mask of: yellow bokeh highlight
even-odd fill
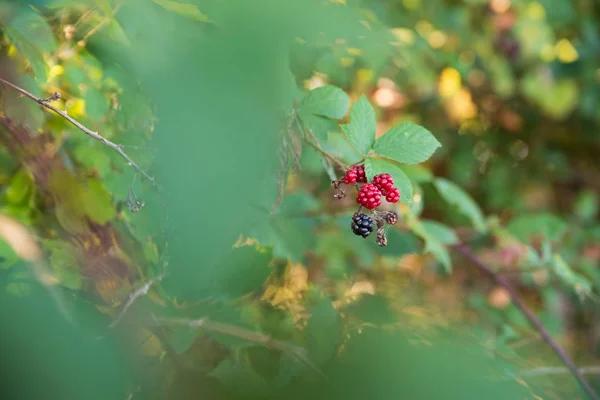
[[[71,99],[66,102],[66,111],[68,115],[74,118],[82,116],[85,114],[85,101],[82,99]]]
[[[368,83],[372,81],[374,77],[374,71],[371,69],[358,69],[356,73],[356,80],[360,83]]]
[[[421,1],[419,0],[403,0],[402,2],[405,8],[409,10],[415,10],[419,8],[421,4]]]
[[[577,51],[570,41],[566,39],[562,39],[556,44],[555,49],[557,57],[561,62],[566,63],[571,63],[575,61],[580,57]]]
[[[419,20],[415,25],[415,29],[418,33],[420,35],[423,37],[427,37],[434,29],[432,25],[427,21],[423,20]]]
[[[456,69],[448,67],[441,72],[438,85],[438,89],[440,94],[443,98],[448,98],[453,96],[460,90],[462,82],[460,74]]]
[[[403,28],[394,28],[389,31],[394,35],[395,39],[396,38],[402,43],[409,44],[413,44],[415,39],[413,31]]]
[[[348,48],[347,50],[348,54],[352,55],[353,56],[357,56],[362,54],[363,52],[363,50],[358,48]]]
[[[349,67],[353,65],[355,61],[355,59],[351,57],[342,57],[340,60],[340,65],[343,67]]]
[[[541,59],[546,62],[550,62],[554,60],[556,58],[556,54],[555,47],[548,44],[542,48],[540,55]]]
[[[65,69],[64,68],[62,65],[55,65],[50,68],[48,76],[49,79],[52,79],[63,74]]]
[[[540,21],[544,19],[546,15],[545,9],[544,8],[540,3],[536,2],[532,2],[527,5],[526,10],[525,12],[528,17],[533,20]]]
[[[442,32],[438,30],[436,30],[431,33],[428,38],[428,42],[432,48],[437,49],[443,47],[447,40],[447,35]]]

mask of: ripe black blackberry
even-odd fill
[[[365,214],[358,214],[353,216],[352,220],[351,227],[355,235],[358,235],[366,238],[373,232],[374,228],[374,223],[373,218]]]

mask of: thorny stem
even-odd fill
[[[506,279],[493,271],[478,258],[467,245],[463,244],[455,246],[456,250],[464,256],[470,261],[479,269],[494,280],[499,285],[505,288],[516,306],[540,335],[544,341],[548,344],[570,372],[576,379],[590,398],[594,400],[600,400],[600,398],[591,387],[583,375],[581,370],[576,367],[574,363],[566,352],[552,337],[543,325],[526,305],[519,295]]]
[[[310,128],[307,127],[301,119],[300,117],[296,117],[296,120],[304,133],[310,138],[310,140],[306,140],[308,144],[312,146],[316,150],[324,156],[325,158],[334,163],[344,172],[350,168],[348,166],[336,157],[332,155],[323,149],[320,144],[318,140]]]
[[[155,187],[160,187],[157,182],[126,154],[123,147],[105,138],[98,133],[91,130],[80,123],[71,117],[64,111],[60,110],[49,103],[44,99],[38,97],[16,85],[10,82],[0,78],[0,83],[18,92],[50,110],[61,116],[89,136],[107,146],[115,151],[123,158],[127,161],[128,165],[132,166],[136,171],[142,175]]]

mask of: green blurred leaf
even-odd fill
[[[8,269],[14,266],[19,259],[19,258],[12,248],[4,239],[0,239],[0,269]]]
[[[431,224],[425,224],[414,216],[409,214],[408,219],[408,225],[414,233],[425,241],[425,245],[424,252],[432,254],[436,260],[440,262],[449,274],[452,270],[451,255],[446,248],[444,242],[451,242],[454,238],[442,227]]]
[[[248,365],[244,365],[227,358],[220,363],[209,375],[216,378],[227,387],[227,389],[242,396],[247,397],[264,396],[269,393],[269,388],[267,382]]]
[[[598,196],[595,191],[587,190],[579,194],[576,200],[575,205],[575,213],[581,220],[586,221],[592,221],[597,215],[599,206],[598,202],[599,202]]]
[[[181,327],[172,331],[169,335],[169,343],[172,348],[177,354],[181,354],[187,351],[191,347],[195,340],[197,335],[197,330],[193,328],[189,327]]]
[[[312,90],[303,98],[298,107],[301,117],[307,114],[312,114],[336,119],[340,119],[344,117],[348,111],[350,100],[349,96],[341,89],[335,86],[325,85]]]
[[[349,143],[359,152],[363,155],[367,155],[371,149],[375,141],[376,129],[376,117],[372,106],[364,94],[362,95],[356,103],[354,103],[350,111],[350,123],[341,126]]]
[[[375,174],[388,173],[393,177],[395,187],[399,189],[401,197],[400,201],[409,205],[412,205],[413,201],[413,187],[410,180],[401,168],[392,162],[377,158],[367,158],[365,161],[365,171],[367,175],[367,178],[370,182]]]
[[[171,11],[179,15],[201,22],[210,22],[209,18],[199,10],[197,5],[193,4],[182,3],[168,0],[152,0],[157,4],[161,6],[167,10]]]
[[[571,288],[582,298],[591,294],[592,290],[591,283],[588,279],[572,270],[562,256],[554,253],[552,266],[554,271],[561,281]]]
[[[379,155],[406,164],[418,164],[430,158],[437,148],[442,146],[438,140],[426,129],[418,125],[408,122],[393,127],[377,140],[374,146],[374,151]]]
[[[566,231],[568,225],[562,219],[555,215],[547,213],[537,213],[539,214],[526,215],[522,215],[515,218],[508,224],[508,231],[526,244],[533,237],[538,236],[554,241],[558,240]]]
[[[308,344],[309,356],[318,366],[326,362],[334,356],[337,349],[341,342],[340,317],[337,311],[328,298],[322,298],[315,306],[311,308],[311,315],[306,328],[306,332]]]
[[[441,178],[437,178],[434,182],[434,184],[443,199],[450,204],[456,207],[459,212],[469,218],[474,227],[480,232],[484,232],[487,230],[483,214],[481,210],[473,198],[457,185],[447,179]]]
[[[409,177],[411,181],[422,183],[429,182],[433,180],[433,175],[430,170],[420,165],[406,165],[402,165],[398,166],[405,172],[405,174]]]
[[[435,238],[445,245],[452,245],[458,243],[458,238],[455,232],[450,228],[436,221],[430,220],[421,220],[421,223],[425,231],[429,235]]]
[[[76,250],[70,243],[63,241],[54,240],[44,242],[44,246],[50,253],[50,264],[55,273],[57,278],[64,287],[74,290],[79,290],[82,286],[82,278],[79,269],[79,265],[76,256]]]
[[[265,281],[271,272],[269,265],[272,257],[272,250],[261,250],[251,246],[243,246],[232,250],[231,254],[223,264],[216,268],[214,280],[212,283],[216,292],[219,296],[227,295],[236,298],[247,294],[259,289]]]
[[[13,177],[8,188],[5,193],[5,199],[8,204],[17,205],[21,205],[27,202],[33,194],[34,188],[34,184],[32,178],[26,170],[22,169],[17,172]]]

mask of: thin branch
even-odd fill
[[[160,324],[180,326],[185,326],[197,329],[203,329],[208,331],[227,335],[258,344],[290,354],[299,359],[325,379],[327,379],[323,372],[308,359],[304,348],[274,339],[270,336],[260,332],[253,331],[237,326],[218,322],[210,321],[206,318],[194,320],[182,318],[158,318],[154,317],[155,321]]]
[[[49,103],[48,101],[52,99],[43,99],[38,97],[16,85],[10,82],[0,78],[0,83],[18,92],[59,115],[64,118],[83,132],[94,139],[102,143],[115,151],[123,158],[127,161],[128,165],[132,166],[135,170],[146,178],[154,186],[159,187],[158,183],[124,152],[123,147],[103,137],[97,132],[92,131],[71,117],[64,111],[60,110]]]
[[[136,290],[130,294],[128,300],[115,319],[111,323],[108,328],[111,329],[115,327],[122,319],[137,299],[145,295],[149,292],[150,288],[161,281],[165,277],[166,273],[166,268],[168,264],[165,263],[163,271],[157,276],[153,279],[149,281],[140,288]]]
[[[465,243],[455,246],[456,250],[464,256],[480,270],[490,277],[499,285],[505,288],[516,306],[540,335],[544,341],[548,344],[579,383],[590,398],[594,400],[600,400],[600,398],[591,387],[581,372],[576,366],[564,349],[555,341],[544,326],[527,306],[516,291],[505,278],[497,274],[483,263],[472,251]]]
[[[307,143],[320,153],[327,159],[335,163],[341,168],[344,173],[350,168],[340,160],[323,149],[320,144],[318,140],[310,128],[308,128],[300,118],[296,116],[296,120],[298,123],[301,129],[311,140],[307,140]]]
[[[570,374],[571,372],[568,368],[562,367],[541,367],[519,372],[515,374],[515,376],[522,377],[531,377],[549,375],[557,375]],[[579,367],[578,370],[581,375],[600,375],[600,366],[587,366],[583,367]]]

